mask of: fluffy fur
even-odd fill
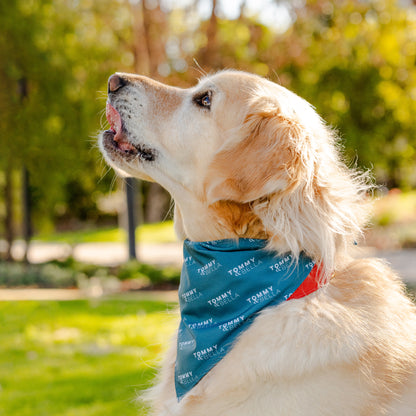
[[[416,416],[416,308],[405,295],[399,279],[385,263],[376,259],[354,259],[351,251],[367,218],[366,193],[369,189],[367,175],[346,168],[339,155],[334,132],[329,129],[308,103],[283,87],[251,74],[234,71],[225,71],[202,79],[196,87],[185,90],[166,86],[141,76],[118,74],[123,80],[123,87],[109,94],[109,101],[121,116],[123,127],[116,141],[104,133],[99,143],[108,162],[118,170],[144,179],[157,181],[169,191],[175,200],[175,226],[179,237],[199,241],[239,237],[268,238],[269,248],[281,253],[290,252],[297,256],[303,251],[321,265],[327,285],[314,294],[264,310],[241,337],[227,356],[212,370],[178,404],[174,390],[174,368],[176,345],[174,340],[162,367],[158,382],[149,395],[156,415],[206,416],[219,415],[361,416],[381,415]],[[128,155],[120,151],[120,141],[125,141],[123,148],[137,148]],[[209,96],[210,105],[201,101],[204,96]]]

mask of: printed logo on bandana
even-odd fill
[[[225,323],[219,325],[218,328],[225,332],[226,332],[230,331],[237,327],[244,321],[245,317],[245,315],[241,315]]]
[[[292,255],[287,255],[277,262],[269,267],[272,271],[277,272],[283,272],[287,270],[289,268],[288,267],[292,261]]]
[[[193,353],[193,356],[199,361],[203,361],[207,360],[216,355],[219,353],[217,344],[216,344],[209,347],[203,349],[199,351]]]
[[[247,260],[228,270],[228,272],[231,276],[238,277],[244,275],[255,268],[259,266],[262,262],[263,261],[259,260],[256,261],[255,257],[252,257]]]
[[[201,329],[209,327],[213,324],[213,318],[210,318],[208,319],[200,322],[188,324],[189,329],[193,330],[197,329]]]
[[[229,290],[225,292],[216,297],[209,300],[208,299],[208,304],[215,307],[221,307],[226,305],[230,303],[239,297],[240,296],[236,293],[233,294],[231,290]]]
[[[315,265],[316,264],[312,261],[311,261],[305,265],[305,268],[311,270],[312,270]]]
[[[192,256],[187,256],[185,257],[184,258],[184,263],[188,266],[192,265],[196,263]]]
[[[198,292],[196,288],[192,288],[194,289],[191,289],[182,294],[181,295],[182,299],[187,303],[193,302],[194,301],[200,298],[203,295],[199,292]]]
[[[202,267],[197,269],[198,274],[202,276],[206,276],[214,272],[220,268],[221,266],[222,265],[214,260],[212,260],[206,264]]]
[[[245,300],[251,304],[256,304],[263,303],[268,300],[273,299],[274,295],[280,292],[279,291],[278,289],[274,294],[273,287],[272,285],[258,292]]]
[[[191,371],[190,371],[177,375],[178,382],[184,385],[191,384],[198,380],[198,378],[197,376],[193,376],[193,372]]]
[[[178,343],[178,346],[179,350],[194,349],[196,344],[196,341],[194,340],[190,340],[188,341],[183,341]]]

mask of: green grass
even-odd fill
[[[48,234],[40,234],[33,239],[46,242],[64,242],[69,244],[73,244],[97,242],[125,242],[127,237],[125,230],[118,228],[108,228],[104,229],[72,231]],[[136,228],[136,237],[138,241],[146,243],[164,243],[177,241],[174,231],[172,221],[166,221],[161,223],[148,224],[144,224]]]
[[[138,300],[132,294],[121,299],[86,301],[40,301],[0,302],[0,416],[144,416],[147,410],[134,400],[138,393],[151,385],[159,359],[177,325],[177,315],[173,312],[176,304],[147,300]]]
[[[141,301],[123,300],[69,301],[65,302],[49,301],[0,302],[0,416],[115,416],[145,415],[146,411],[140,404],[134,403],[137,392],[151,385],[159,358],[177,324],[176,314],[172,312],[175,305],[156,301]]]

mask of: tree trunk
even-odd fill
[[[135,73],[145,75],[149,75],[150,71],[150,66],[149,57],[150,55],[148,42],[146,41],[146,37],[144,21],[144,1],[141,2],[141,5],[138,3],[133,4],[128,1],[133,19],[133,43],[132,47],[134,58],[134,67],[133,69]]]
[[[24,257],[23,258],[26,263],[28,260],[28,251],[31,237],[32,237],[31,209],[31,203],[30,186],[29,173],[26,167],[22,167],[22,203],[23,225],[23,237],[25,241]]]
[[[216,13],[217,4],[217,0],[213,0],[211,14],[210,18],[208,22],[204,23],[204,27],[206,32],[207,38],[207,42],[205,46],[199,50],[197,56],[197,60],[201,65],[208,72],[211,70],[220,69],[223,63],[222,57],[219,52],[218,39],[218,19]]]
[[[146,202],[145,207],[145,221],[150,223],[163,221],[166,217],[169,207],[170,197],[168,193],[159,185],[156,183],[151,183],[148,190]]]
[[[212,68],[217,68],[219,64],[218,59],[218,48],[217,41],[218,23],[216,13],[215,13],[217,5],[217,0],[213,0],[212,11],[207,30],[207,44],[205,53],[206,65]]]
[[[165,35],[167,30],[168,24],[165,13],[160,9],[160,4],[156,7],[152,9],[146,8],[145,1],[141,2],[142,29],[140,38],[136,36],[136,43],[141,44],[140,51],[144,55],[144,59],[148,64],[148,72],[143,74],[154,78],[158,78],[158,68],[165,58],[165,52],[164,48],[165,42]],[[145,211],[141,216],[147,222],[157,222],[161,221],[165,218],[166,210],[166,206],[169,204],[170,196],[161,186],[156,183],[151,183],[144,206]],[[140,55],[136,54],[136,59],[140,59]],[[140,63],[136,62],[134,66],[138,67]]]
[[[11,261],[13,260],[11,251],[14,238],[13,210],[13,192],[12,175],[12,171],[9,163],[5,171],[5,182],[4,195],[6,212],[5,221],[4,228],[5,226],[5,234],[7,245],[6,260]]]
[[[242,1],[242,2],[240,6],[240,11],[238,19],[241,20],[243,19],[246,11],[247,6],[246,4],[246,0]]]
[[[166,33],[168,28],[168,22],[166,18],[166,14],[161,10],[159,1],[158,6],[152,9],[147,9],[145,1],[142,1],[142,10],[144,41],[148,53],[149,71],[148,75],[152,77],[158,77],[158,67],[164,60],[166,55],[165,50]],[[141,41],[138,38],[137,41]]]
[[[136,243],[135,239],[136,221],[136,217],[135,213],[136,209],[135,198],[136,193],[135,184],[136,180],[133,178],[125,178],[126,194],[127,216],[128,220],[127,224],[129,256],[129,260],[136,259]]]

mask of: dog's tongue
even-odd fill
[[[121,133],[122,127],[121,117],[117,110],[108,102],[107,101],[106,108],[106,117],[109,123],[111,128],[116,134],[114,139],[118,142],[118,137]]]
[[[122,124],[121,117],[117,110],[107,101],[106,108],[106,117],[110,125],[111,129],[115,132],[114,141],[118,142],[118,148],[126,152],[134,152],[138,150],[131,144],[127,141],[122,132]]]

